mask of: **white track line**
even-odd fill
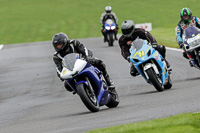
[[[177,51],[182,52],[184,50],[176,48],[166,47],[166,49]]]
[[[0,45],[0,51],[2,49],[4,45]]]
[[[182,52],[182,49],[175,48],[167,47],[165,48],[167,49],[177,51]],[[2,43],[0,46],[0,51],[4,46]]]

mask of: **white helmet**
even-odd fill
[[[105,9],[106,13],[110,13],[112,9],[112,7],[110,6],[106,6]]]

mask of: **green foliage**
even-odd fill
[[[189,7],[192,11],[194,15],[198,15],[200,8],[199,10],[198,4],[198,0],[130,0],[55,0],[0,0],[0,15],[1,13],[0,22],[0,43],[7,44],[13,43],[30,42],[45,41],[50,40],[55,33],[60,32],[64,32],[71,38],[101,37],[101,26],[99,22],[101,14],[104,12],[105,6],[110,5],[118,17],[120,26],[123,21],[127,19],[131,19],[135,21],[135,23],[142,23],[151,22],[153,25],[153,31],[151,32],[160,43],[165,44],[172,46],[177,46],[175,39],[175,32],[174,30],[180,18],[179,14],[180,10],[184,7]]]
[[[187,114],[182,114],[166,118],[158,119],[147,121],[140,122],[131,124],[128,124],[102,129],[93,130],[87,133],[199,133],[200,131],[200,113],[189,113]]]

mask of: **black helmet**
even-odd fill
[[[127,20],[123,22],[121,26],[122,34],[127,37],[130,37],[134,31],[135,28],[134,23],[132,20]]]
[[[111,13],[112,9],[112,7],[110,6],[106,6],[105,9],[106,13]]]
[[[191,18],[192,14],[192,13],[190,9],[188,8],[183,8],[182,10],[181,8],[180,14],[181,20],[185,22],[185,23],[190,22],[192,17]],[[188,19],[187,20],[183,18],[185,17],[183,16],[188,16]]]
[[[65,33],[58,33],[54,35],[52,41],[53,46],[57,52],[59,52],[64,49],[67,45],[68,37]]]

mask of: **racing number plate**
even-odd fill
[[[144,51],[139,51],[141,52],[137,52],[133,55],[136,56],[137,54],[139,58],[140,58],[145,55]]]

